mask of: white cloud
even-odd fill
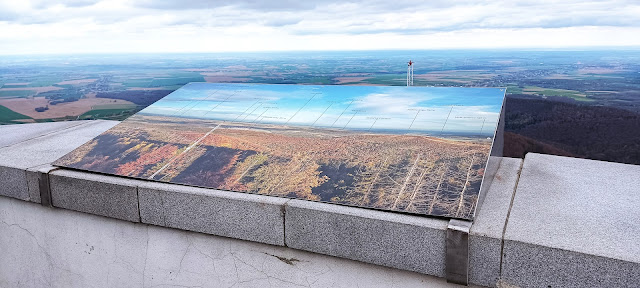
[[[378,115],[381,114],[389,114],[406,113],[409,108],[414,107],[420,102],[428,99],[423,94],[417,93],[414,95],[404,95],[380,93],[366,95],[361,101],[355,102],[353,106],[357,109],[365,110],[370,114]]]

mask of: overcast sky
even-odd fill
[[[243,51],[323,50],[420,49],[467,48],[556,48],[605,46],[640,47],[640,0],[627,1],[536,1],[376,0],[372,1],[292,0],[224,0],[212,1],[184,0],[180,1],[150,0],[113,1],[85,0],[51,1],[47,0],[0,0],[0,54],[138,52],[210,52]]]

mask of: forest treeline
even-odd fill
[[[516,97],[508,97],[506,102],[505,127],[505,156],[514,157],[522,157],[528,152],[533,152],[558,155],[572,156],[591,159],[633,164],[640,164],[640,114],[628,110],[603,106],[585,105],[542,99],[535,99]]]
[[[172,92],[174,90],[125,90],[121,91],[117,91],[101,92],[97,93],[96,98],[105,98],[126,100],[136,104],[144,107],[148,106],[161,99]]]

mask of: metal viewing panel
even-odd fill
[[[129,177],[233,191],[294,198],[376,209],[472,220],[480,195],[482,182],[500,118],[505,88],[396,87],[376,86],[324,86],[192,83],[177,90],[56,161],[53,165]]]

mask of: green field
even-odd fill
[[[114,109],[98,109],[89,111],[79,116],[78,119],[122,119],[130,114],[135,111],[135,109],[129,108],[124,109],[122,108],[118,108]]]
[[[507,94],[521,94],[523,93],[523,89],[518,86],[507,86]]]
[[[309,82],[311,83],[323,85],[328,85],[332,84],[332,80],[328,77],[313,77],[315,78],[310,78]]]
[[[166,90],[176,90],[180,88],[185,85],[170,85],[168,86],[163,86],[162,88]]]
[[[0,90],[0,97],[25,97],[33,95],[35,95],[37,92],[33,90],[10,90],[8,91],[4,90]]]
[[[417,86],[435,86],[454,87],[458,87],[464,85],[464,83],[456,82],[446,81],[447,79],[433,81],[418,79],[414,79],[414,85]]]
[[[200,76],[196,76],[198,77],[192,77],[170,78],[157,78],[153,79],[149,85],[149,87],[160,87],[176,85],[183,85],[192,82],[205,82],[205,81],[204,77]]]
[[[138,106],[134,104],[125,103],[121,104],[112,104],[96,105],[92,106],[92,110],[111,110],[122,109],[126,110],[133,109],[137,107]]]
[[[39,76],[32,78],[34,79],[29,79],[29,83],[28,87],[42,87],[51,86],[54,84],[64,81],[64,78],[61,76],[53,76],[37,75]]]
[[[587,98],[585,94],[575,90],[555,89],[551,89],[538,87],[534,86],[527,86],[522,89],[522,93],[527,94],[533,94],[546,96],[567,97],[571,98],[577,101],[593,101],[593,99]]]
[[[27,119],[32,119],[31,117],[17,113],[11,110],[10,109],[0,105],[0,124],[13,124],[17,123],[12,121],[14,120]]]
[[[53,84],[52,86],[56,87],[60,87],[65,89],[74,88],[74,85],[68,84],[61,84],[63,85],[57,84]]]
[[[5,85],[0,85],[0,88],[20,88],[29,87],[26,85],[19,85],[3,84]]]
[[[128,79],[122,82],[123,86],[128,87],[149,87],[149,84],[155,79],[151,78],[144,78],[142,79]]]
[[[364,79],[361,83],[375,84],[382,85],[406,85],[406,75],[404,74],[385,74],[383,75],[376,75],[375,77],[367,79]]]
[[[177,70],[179,71],[169,71],[170,77],[167,78],[188,78],[199,77],[203,76],[198,72],[188,71],[183,71]]]

